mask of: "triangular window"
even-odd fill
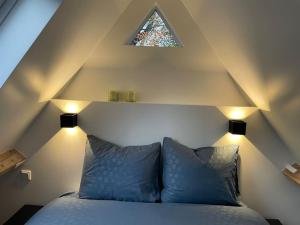
[[[155,8],[146,19],[142,25],[138,30],[134,37],[130,42],[129,44],[132,45],[144,47],[180,47],[181,45],[165,19],[157,8]]]

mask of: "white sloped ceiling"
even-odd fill
[[[227,71],[216,55],[187,10],[180,0],[133,0],[119,18],[113,27],[90,56],[73,81],[61,94],[60,98],[84,100],[106,101],[109,90],[115,90],[124,91],[132,89],[138,93],[138,101],[142,103],[198,105],[206,105],[219,106],[224,105],[237,106],[246,106],[250,105],[241,93],[238,87],[229,76]],[[172,48],[152,48],[131,46],[127,44],[132,35],[155,6],[159,8],[182,43],[184,47]]]
[[[1,110],[0,119],[0,151],[4,151],[14,147],[15,142],[34,119],[46,103],[46,100],[52,98],[57,92],[75,73],[82,65],[91,51],[101,39],[111,28],[130,0],[116,1],[112,0],[108,1],[90,0],[89,2],[78,0],[65,0],[50,22],[16,68],[4,86],[0,89],[0,106]]]
[[[214,67],[229,72],[236,82],[250,98],[263,112],[277,132],[300,159],[300,128],[300,123],[297,117],[300,113],[298,84],[300,80],[299,48],[300,32],[296,23],[300,18],[299,10],[300,6],[299,1],[293,0],[289,1],[271,0],[262,1],[258,0],[249,1],[231,0],[224,1],[212,0],[142,1],[121,0],[107,1],[101,0],[77,1],[65,0],[53,19],[12,74],[6,85],[1,89],[0,98],[1,115],[0,120],[1,126],[0,149],[12,147],[15,141],[43,107],[46,100],[51,99],[76,73],[89,58],[82,70],[96,66],[102,69],[113,68],[118,65],[130,65],[132,69],[159,54],[158,61],[162,60],[166,63],[181,69],[192,68],[197,72],[202,65],[210,69]],[[183,39],[189,43],[195,43],[195,50],[183,53],[187,58],[175,57],[173,51],[159,52],[155,50],[148,54],[126,50],[119,51],[115,44],[122,39],[129,30],[137,28],[135,22],[131,22],[118,33],[115,28],[122,28],[120,16],[124,16],[127,10],[133,12],[132,17],[133,21],[137,21],[145,16],[146,7],[150,6],[158,2],[170,17],[180,16],[179,5],[184,5],[192,19],[186,18],[174,23]],[[199,29],[195,35],[201,39],[206,39],[212,48],[207,52],[200,50],[200,45],[192,35],[187,35],[190,31],[189,27],[183,27],[186,20],[195,23]],[[210,56],[216,54],[219,61],[217,66]],[[187,45],[186,49],[192,49],[193,45]],[[134,57],[140,57],[135,61],[129,61]],[[81,70],[78,77],[84,76]],[[121,36],[110,39],[115,35]],[[182,52],[187,51],[183,48]]]
[[[219,1],[217,0],[182,0],[201,30],[205,37],[209,40],[215,51],[230,73],[257,106],[265,110],[263,113],[277,132],[290,148],[298,159],[300,159],[300,123],[299,119],[300,111],[300,90],[298,86],[300,82],[300,65],[298,61],[300,57],[300,32],[298,22],[300,19],[300,1],[296,0],[287,1],[275,0],[267,0],[263,1],[257,0],[246,1],[234,0]]]

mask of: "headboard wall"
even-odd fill
[[[25,178],[20,175],[18,170],[1,177],[0,190],[0,198],[7,204],[1,205],[0,216],[0,223],[25,203],[43,204],[65,192],[78,190],[80,179],[84,153],[84,148],[86,139],[85,132],[93,134],[105,139],[121,145],[128,145],[143,144],[161,140],[165,136],[170,136],[187,145],[194,147],[217,144],[218,145],[236,143],[240,144],[241,166],[241,188],[242,200],[251,207],[257,210],[265,216],[280,218],[289,225],[296,225],[299,218],[295,217],[300,206],[299,200],[294,197],[300,194],[298,187],[281,175],[280,170],[285,164],[291,160],[284,145],[266,122],[259,112],[252,114],[247,120],[248,125],[247,136],[232,140],[227,131],[228,120],[216,107],[204,106],[189,106],[119,103],[105,103],[93,102],[79,113],[79,127],[70,132],[66,129],[59,129],[59,116],[62,112],[51,102],[29,128],[17,145],[17,149],[22,149],[23,153],[30,158],[23,168],[32,170],[33,180],[28,183]],[[291,206],[287,209],[282,209],[280,205]]]
[[[214,144],[217,141],[226,133],[227,121],[223,114],[214,107],[186,106],[164,105],[114,103],[110,104],[104,103],[93,103],[80,113],[80,126],[86,133],[95,135],[120,145],[147,144],[153,142],[162,141],[163,137],[168,136],[172,137],[194,147]],[[90,119],[95,117],[95,120]]]

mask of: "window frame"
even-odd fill
[[[139,47],[152,48],[155,46],[137,46],[133,44],[133,41],[143,28],[144,26],[154,13],[156,12],[163,21],[165,25],[168,29],[178,45],[175,48],[179,48],[184,46],[182,42],[179,38],[177,34],[175,32],[173,28],[167,20],[166,17],[159,8],[160,7],[156,6],[154,8],[150,10],[150,11],[145,18],[140,24],[135,32],[130,37],[128,43],[127,41],[127,45],[135,47]],[[175,47],[161,47],[164,48],[173,48]]]

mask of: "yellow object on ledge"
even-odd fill
[[[300,164],[295,163],[296,164],[291,165],[296,169],[297,169],[297,172],[293,173],[288,170],[289,169],[284,169],[283,172],[283,174],[293,181],[299,185],[300,185]]]
[[[26,158],[19,152],[16,150],[10,150],[6,152],[1,154],[0,155],[0,175],[2,175],[14,168],[18,167],[19,166],[24,162]]]

